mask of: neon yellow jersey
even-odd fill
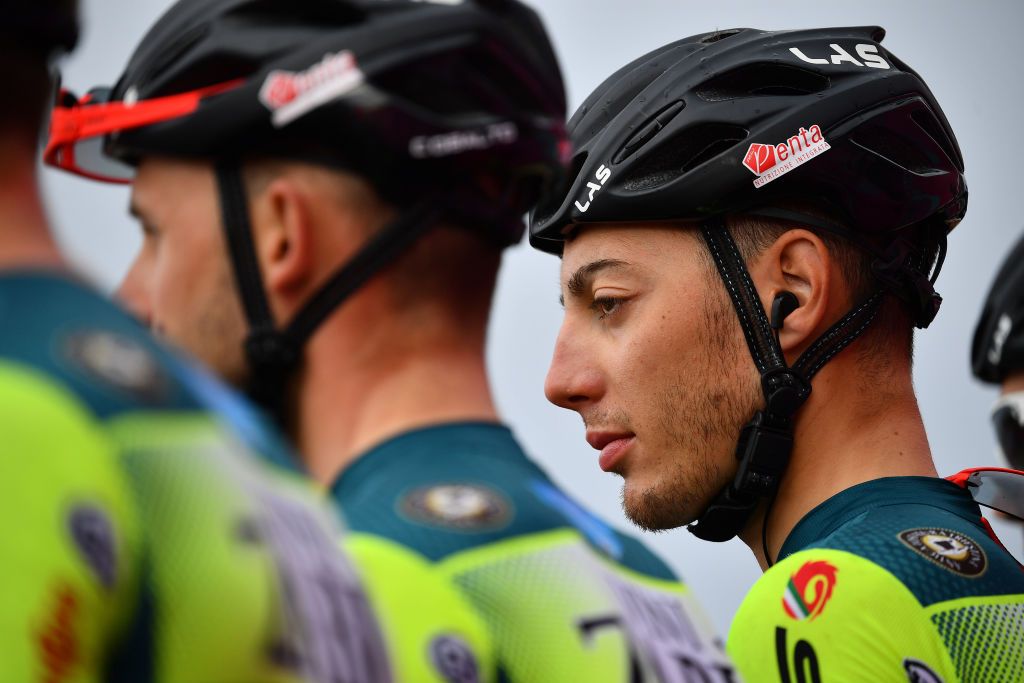
[[[690,590],[655,556],[636,540],[614,531],[563,493],[525,455],[507,428],[492,423],[458,423],[416,430],[389,440],[357,459],[331,488],[351,529],[401,543],[433,565],[434,572],[459,590],[479,613],[492,639],[502,681],[529,683],[584,681],[591,683],[629,683],[643,681],[726,683],[739,680]]]
[[[355,682],[487,680],[493,665],[482,623],[450,586],[434,577],[423,559],[381,539],[344,538],[348,553],[341,552],[341,531],[327,505],[291,467],[290,456],[256,416],[227,390],[154,344],[142,330],[110,304],[71,281],[49,275],[23,273],[0,276],[0,483],[0,585],[0,681],[94,682]],[[410,604],[422,604],[429,611],[413,616]],[[470,671],[476,678],[452,678],[451,673]]]
[[[747,680],[789,683],[820,681],[863,681],[902,683],[1019,683],[1024,680],[1024,570],[985,530],[978,507],[967,492],[943,480],[919,477],[898,477],[871,481],[841,492],[812,511],[797,525],[780,552],[783,559],[765,573],[742,603],[730,631],[728,649]]]

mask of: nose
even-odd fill
[[[116,296],[122,305],[146,327],[150,327],[152,323],[152,312],[148,288],[147,279],[144,275],[144,266],[140,258],[136,258],[116,291]]]
[[[604,391],[604,382],[592,345],[587,344],[586,340],[576,334],[567,324],[562,324],[545,381],[544,390],[546,398],[552,403],[563,408],[579,411],[585,407],[600,400]]]

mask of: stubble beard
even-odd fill
[[[182,330],[182,338],[174,341],[198,358],[223,381],[237,388],[243,388],[248,380],[248,368],[245,360],[244,341],[247,328],[241,304],[228,266],[226,262],[218,273],[211,291],[194,299],[191,308],[191,319]]]
[[[689,371],[681,370],[673,381],[667,382],[654,400],[657,407],[657,427],[662,434],[665,451],[654,484],[640,490],[633,490],[626,481],[622,490],[622,503],[625,514],[635,524],[645,531],[662,531],[691,523],[701,515],[713,498],[735,476],[736,464],[733,455],[740,428],[749,420],[761,402],[755,371],[730,302],[722,291],[722,297],[707,295],[705,303],[701,339],[705,357]]]

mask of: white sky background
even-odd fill
[[[946,112],[964,153],[971,195],[967,218],[951,235],[947,260],[937,286],[945,300],[937,320],[917,338],[915,383],[939,472],[945,475],[969,466],[999,464],[987,415],[996,391],[971,379],[968,352],[981,301],[1001,260],[1024,226],[1017,206],[1023,194],[1019,151],[1015,146],[1024,102],[1018,34],[1024,23],[1024,3],[1013,1],[860,0],[853,2],[634,0],[547,0],[534,3],[545,19],[562,62],[571,111],[610,73],[634,58],[658,46],[692,34],[740,26],[773,29],[879,24],[889,31],[884,45],[923,75]],[[596,453],[584,441],[580,418],[545,402],[541,387],[562,313],[557,302],[558,260],[530,249],[525,243],[507,252],[493,317],[488,355],[498,401],[504,416],[531,453],[565,488],[620,528],[632,528],[619,511],[619,480],[598,470]],[[48,170],[42,175],[53,221],[70,256],[105,289],[112,289],[123,275],[141,238],[127,211],[128,189],[80,180]],[[65,62],[64,83],[80,94],[94,85],[113,85],[145,30],[171,3],[166,0],[82,0],[86,22],[84,38],[76,54]],[[760,572],[749,551],[738,541],[715,545],[699,541],[683,529],[646,538],[690,583],[723,633],[744,594]],[[1017,557],[1023,556],[1020,528],[996,522],[997,531]]]

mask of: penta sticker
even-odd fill
[[[781,143],[775,144],[752,143],[744,157],[742,164],[758,177],[753,181],[754,187],[759,188],[791,171],[831,148],[825,139],[819,125],[815,124],[807,128],[801,127],[797,133]]]
[[[982,548],[968,536],[958,532],[941,528],[914,528],[898,533],[899,540],[910,549],[942,567],[962,576],[973,578],[981,576],[987,568],[987,558]]]
[[[450,483],[416,488],[405,495],[400,504],[400,510],[403,515],[416,521],[469,531],[493,530],[504,526],[509,520],[511,506],[499,492],[491,488],[475,484]]]
[[[300,72],[274,70],[269,73],[259,91],[259,99],[272,113],[272,122],[275,127],[282,127],[332,100],[343,96],[364,83],[364,76],[356,63],[355,57],[351,51],[344,50],[334,54],[326,54],[319,62]]]
[[[815,619],[821,614],[832,595],[836,582],[838,568],[826,561],[808,561],[791,576],[787,584],[782,601],[782,605],[787,615],[796,620]]]

